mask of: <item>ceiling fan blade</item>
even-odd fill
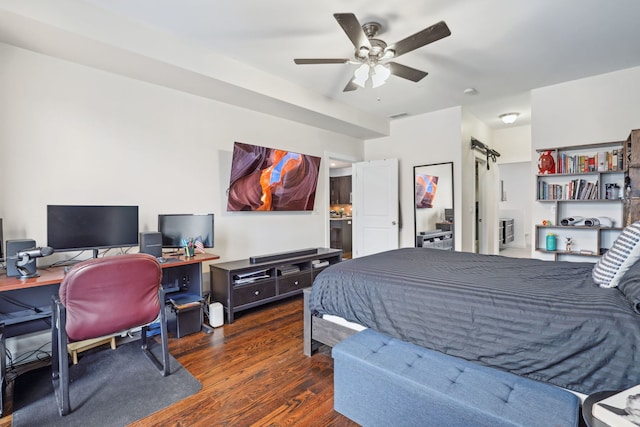
[[[448,27],[444,21],[441,21],[433,25],[398,42],[388,47],[387,50],[391,49],[395,51],[395,57],[396,57],[451,35],[451,33]]]
[[[343,90],[343,92],[347,92],[356,90],[360,87],[354,83],[352,78],[348,83]]]
[[[355,47],[357,49],[364,46],[371,50],[371,45],[359,22],[353,13],[335,13],[334,16],[337,21],[349,38]]]
[[[312,64],[345,64],[352,60],[345,58],[334,58],[318,59],[314,58],[304,59],[297,58],[292,61],[299,65]]]
[[[416,82],[420,81],[420,80],[428,75],[428,73],[423,71],[419,70],[400,64],[393,62],[387,64],[392,74],[397,76],[403,78]]]
[[[300,65],[307,64],[341,64],[346,63],[350,61],[350,59],[342,58],[330,58],[326,59],[294,59],[295,63]]]

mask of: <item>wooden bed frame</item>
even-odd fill
[[[324,344],[332,347],[341,341],[358,332],[355,330],[318,317],[313,315],[309,307],[309,303],[311,288],[310,287],[303,289],[304,301],[304,305],[303,314],[304,318],[303,335],[303,351],[306,356],[311,356],[313,352],[317,349],[319,345]]]

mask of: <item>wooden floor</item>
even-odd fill
[[[178,339],[170,339],[170,352],[184,367],[202,383],[202,388],[198,393],[131,425],[135,427],[160,426],[358,426],[333,410],[333,362],[327,347],[310,357],[303,356],[302,329],[303,302],[300,296],[247,311],[238,313],[234,323],[215,329],[211,335],[201,332]],[[0,418],[0,427],[10,427],[11,415]]]

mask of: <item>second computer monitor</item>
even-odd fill
[[[168,248],[180,248],[187,242],[194,240],[200,240],[205,248],[214,248],[214,214],[210,214],[162,214],[158,215],[158,230],[162,235],[162,246]]]

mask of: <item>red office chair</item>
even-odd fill
[[[52,307],[52,379],[60,414],[65,415],[70,413],[69,388],[69,356],[67,350],[67,343],[111,335],[142,326],[141,339],[142,351],[156,366],[164,376],[169,375],[169,356],[167,338],[167,329],[164,306],[164,292],[161,286],[162,271],[155,257],[145,254],[129,254],[88,260],[80,263],[71,268],[60,285],[59,296],[54,296]],[[162,347],[162,364],[147,348],[147,329],[149,324],[157,318],[160,314],[160,323]]]

